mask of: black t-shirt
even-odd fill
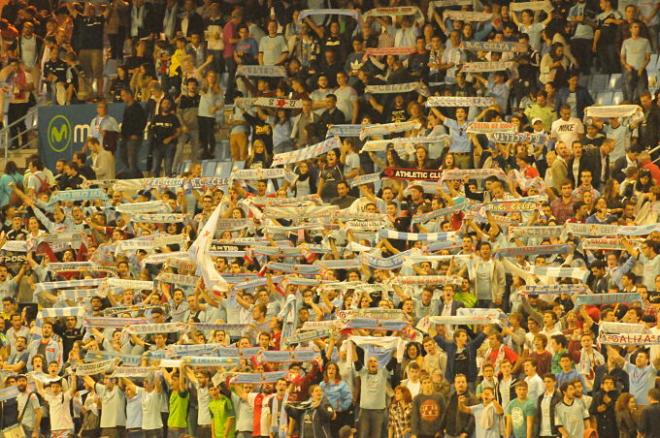
[[[469,375],[469,369],[467,352],[466,348],[461,351],[457,349],[455,355],[455,374],[463,374],[467,376]]]
[[[153,117],[151,124],[151,128],[154,141],[158,144],[162,144],[164,139],[173,135],[180,126],[179,120],[177,116],[173,114],[168,114],[166,115],[160,114]]]
[[[102,50],[103,46],[104,16],[82,16],[78,15],[75,20],[75,27],[78,38],[79,49],[98,50]]]
[[[66,72],[68,68],[67,64],[59,58],[54,61],[48,60],[44,65],[44,76],[48,77],[51,74],[57,78],[55,82],[66,82]]]

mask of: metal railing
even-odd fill
[[[9,147],[13,141],[17,140],[22,135],[26,135],[29,131],[36,130],[37,124],[38,105],[35,105],[23,116],[2,128],[0,131],[0,138],[2,141],[4,148],[4,164],[7,164],[9,152]],[[11,134],[11,129],[17,125],[26,122],[30,117],[33,123],[28,127],[26,123],[26,129],[24,133],[19,133],[12,137]],[[30,143],[29,141],[27,144],[23,144],[20,148],[26,148]]]

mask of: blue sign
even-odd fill
[[[39,154],[43,161],[45,166],[54,169],[57,160],[71,161],[73,153],[81,150],[90,133],[90,123],[96,115],[96,104],[78,104],[63,106],[42,106],[38,108]],[[108,105],[108,114],[121,122],[123,115],[124,103],[114,103]]]

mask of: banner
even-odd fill
[[[514,61],[483,61],[481,62],[470,62],[462,64],[460,68],[460,73],[468,73],[491,72],[504,71],[512,69],[517,65]]]
[[[0,390],[0,402],[4,402],[8,400],[16,398],[19,394],[19,389],[15,386],[9,386]]]
[[[448,169],[443,172],[442,177],[442,181],[451,180],[462,180],[465,178],[479,180],[483,180],[491,176],[496,176],[500,178],[506,179],[506,176],[503,170],[499,168],[495,169]]]
[[[363,14],[363,19],[365,20],[370,17],[397,17],[414,15],[416,22],[423,24],[425,20],[425,18],[421,10],[416,6],[396,6],[394,7],[379,7],[369,10]]]
[[[419,82],[410,82],[408,83],[393,84],[377,85],[367,85],[365,88],[364,93],[375,94],[402,94],[420,90],[424,85]]]
[[[114,369],[112,373],[111,378],[145,378],[159,371],[159,367],[152,367],[130,366],[119,366]]]
[[[507,133],[497,132],[490,135],[495,142],[500,143],[529,143],[539,145],[548,143],[549,138],[545,133],[534,134],[526,132],[522,133]]]
[[[188,286],[196,286],[199,281],[199,278],[195,276],[176,274],[168,272],[162,272],[154,279],[157,281],[179,285]]]
[[[369,184],[373,184],[380,181],[381,177],[380,172],[373,173],[364,175],[359,175],[350,180],[350,187],[353,188],[362,185]]]
[[[276,77],[287,78],[287,73],[285,67],[281,66],[277,66],[257,65],[238,65],[236,72],[236,76],[259,77],[265,77],[278,78]]]
[[[421,214],[417,214],[411,219],[411,224],[425,223],[438,218],[450,215],[462,210],[467,206],[467,202],[466,198],[460,198],[456,200],[454,204],[447,207],[431,211],[432,212]]]
[[[116,288],[138,290],[154,290],[154,285],[153,281],[148,281],[134,280],[115,278],[108,278],[106,281],[107,286],[111,288]]]
[[[65,281],[47,282],[37,283],[35,286],[35,293],[46,290],[51,290],[67,288],[86,287],[98,286],[106,282],[106,279],[85,279],[81,280],[73,280]]]
[[[260,168],[256,169],[245,169],[235,170],[232,174],[232,178],[242,180],[258,180],[273,179],[284,178],[286,175],[286,170],[283,168]]]
[[[623,334],[609,333],[601,333],[598,338],[598,342],[601,344],[629,346],[635,345],[636,346],[642,345],[647,346],[651,346],[660,345],[660,335],[648,333],[627,333]]]
[[[339,125],[333,125],[328,128],[326,135],[326,139],[334,136],[345,137],[358,137],[362,126],[359,124],[341,124]]]
[[[585,238],[580,241],[581,246],[583,250],[615,250],[613,251],[625,250],[624,246],[619,238]]]
[[[415,119],[410,121],[389,123],[387,124],[379,124],[363,125],[361,129],[359,138],[363,140],[368,137],[378,135],[387,135],[421,129],[421,123]]]
[[[96,110],[97,104],[76,104],[63,106],[57,105],[38,105],[37,122],[39,145],[38,143],[39,156],[42,160],[45,167],[55,169],[57,160],[72,161],[73,152],[81,150],[89,137],[91,129],[90,123],[97,115]],[[112,103],[107,105],[107,113],[119,121],[123,119],[124,103]]]
[[[88,317],[83,317],[83,326],[87,327],[104,328],[122,328],[127,327],[131,325],[141,324],[145,324],[148,322],[146,318],[126,318],[104,317]]]
[[[340,148],[341,143],[339,137],[333,137],[310,146],[293,151],[275,154],[273,159],[272,166],[291,164],[315,158],[331,150]]]
[[[340,259],[336,260],[318,260],[313,263],[318,266],[324,269],[331,270],[343,270],[358,269],[361,267],[361,263],[359,259]]]
[[[565,277],[577,279],[586,282],[589,276],[590,272],[588,269],[576,267],[577,268],[568,267],[546,266],[533,266],[531,270],[531,274],[556,278],[561,278]]]
[[[92,189],[68,190],[55,192],[49,199],[48,204],[51,205],[60,202],[70,202],[81,201],[100,200],[107,201],[108,199],[107,195],[104,190],[96,188]]]
[[[421,144],[432,144],[441,143],[445,146],[448,146],[451,142],[451,137],[447,135],[438,135],[440,136],[424,137],[407,137],[378,140],[369,140],[365,142],[360,152],[379,151],[386,151],[390,144],[399,152],[403,151],[407,153],[414,153],[415,146]]]
[[[16,252],[23,252],[21,253],[27,252],[27,241],[17,240],[7,240],[1,249],[5,251]]]
[[[642,323],[625,323],[615,322],[601,321],[599,324],[599,333],[609,333],[613,334],[622,333],[631,333],[642,334],[649,333],[649,329]]]
[[[544,11],[548,13],[554,9],[550,1],[545,0],[543,1],[538,1],[520,2],[518,3],[512,2],[509,7],[511,12],[521,12],[525,10],[538,11]]]
[[[266,362],[273,363],[307,362],[314,360],[314,359],[320,355],[318,351],[305,349],[307,350],[279,351],[264,351],[261,353],[262,357]]]
[[[138,324],[132,325],[126,328],[130,333],[137,335],[142,335],[160,333],[177,333],[185,331],[187,327],[184,323],[174,322],[175,323],[145,324]]]
[[[306,9],[299,12],[298,23],[302,23],[304,19],[309,16],[330,15],[334,15],[353,17],[356,21],[360,21],[360,15],[358,10],[352,9]]]
[[[606,294],[600,294],[578,295],[575,301],[577,306],[584,305],[604,305],[633,303],[637,301],[641,302],[641,296],[637,293],[610,293]]]
[[[497,103],[494,97],[474,97],[452,96],[432,96],[427,99],[426,104],[427,107],[487,107]]]
[[[411,241],[445,241],[453,239],[456,233],[454,232],[417,233],[405,232],[400,232],[395,230],[385,229],[378,230],[378,237],[382,239],[389,239]]]
[[[443,13],[444,20],[454,20],[472,22],[482,22],[491,20],[493,17],[493,13],[485,12],[465,11],[461,11],[445,10]]]
[[[131,222],[144,223],[180,223],[184,222],[188,215],[184,214],[174,213],[137,213],[131,215],[130,220]]]
[[[529,237],[542,238],[557,237],[561,235],[564,229],[563,226],[513,226],[508,228],[509,236],[520,237]]]
[[[486,210],[492,212],[508,213],[513,212],[522,212],[535,211],[540,208],[540,204],[536,202],[521,202],[513,200],[508,201],[497,201],[486,204],[485,207]]]
[[[344,322],[356,319],[372,319],[379,320],[402,321],[406,321],[405,315],[401,309],[368,308],[362,308],[364,309],[340,310],[337,311],[337,318]]]
[[[88,271],[95,270],[99,267],[95,263],[87,261],[80,262],[60,262],[50,263],[46,266],[46,270],[52,272],[57,272]]]
[[[286,346],[308,342],[319,339],[330,337],[331,334],[329,330],[311,330],[307,331],[298,332],[291,336],[287,337],[282,340],[283,345]]]
[[[254,384],[258,385],[268,383],[274,383],[281,379],[285,379],[288,375],[288,371],[273,371],[275,372],[253,373],[237,373],[231,380],[231,384]]]
[[[475,51],[502,52],[524,52],[527,50],[524,45],[514,42],[508,42],[502,41],[498,42],[494,41],[465,41],[461,44],[464,50]]]
[[[630,122],[633,123],[644,119],[644,110],[638,105],[618,105],[599,105],[586,107],[584,110],[584,118],[598,118],[602,119],[613,118],[630,118]]]
[[[159,189],[184,188],[185,190],[206,188],[209,187],[220,187],[227,186],[229,182],[228,178],[218,177],[179,178],[169,178],[163,177],[161,178],[148,178],[121,180],[114,181],[112,187],[114,191],[133,191]]]
[[[413,276],[399,276],[397,279],[400,285],[420,285],[424,286],[441,285],[449,284],[458,285],[458,286],[462,284],[462,277],[457,276],[453,275],[450,276],[446,275],[417,275]]]
[[[522,290],[523,293],[528,294],[534,295],[551,294],[567,294],[571,295],[575,294],[579,294],[587,292],[586,286],[582,284],[555,284],[551,285],[525,285]]]
[[[382,173],[383,177],[404,180],[424,180],[437,181],[441,179],[443,171],[442,170],[426,169],[417,169],[395,168],[386,168]]]
[[[291,109],[293,110],[302,109],[302,100],[298,99],[277,98],[271,97],[258,97],[252,99],[251,104],[258,107],[261,107],[277,109]]]
[[[382,320],[361,318],[357,318],[351,320],[346,323],[346,328],[353,329],[383,330],[388,331],[400,331],[408,327],[409,323],[406,321],[400,321]]]
[[[117,205],[114,209],[118,212],[131,214],[132,213],[156,213],[163,212],[169,210],[169,206],[160,200],[156,201],[139,202],[131,203],[125,203]]]
[[[567,254],[570,252],[571,246],[567,244],[555,244],[553,245],[523,246],[519,247],[498,248],[500,249],[495,250],[495,255],[502,257],[516,257],[521,256],[525,257],[533,255]]]
[[[107,351],[87,351],[85,355],[85,361],[94,360],[118,359],[123,365],[138,366],[142,363],[143,357],[142,355],[135,355],[123,354]]]
[[[240,365],[240,359],[235,357],[220,357],[198,356],[185,356],[182,358],[182,362],[187,365],[193,367],[232,367]]]
[[[128,251],[135,251],[139,249],[149,250],[164,247],[170,245],[183,245],[185,242],[186,236],[183,234],[174,235],[165,234],[161,235],[153,235],[146,238],[135,238],[127,240],[123,240],[116,243],[115,254],[119,254]]]
[[[88,376],[102,374],[112,370],[116,366],[117,362],[116,359],[110,359],[104,361],[88,363],[86,364],[77,364],[75,367],[74,373],[79,376]]]
[[[496,132],[515,132],[517,128],[514,124],[506,122],[471,122],[468,126],[467,131],[468,133],[483,134],[490,134]]]

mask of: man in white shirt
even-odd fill
[[[126,413],[125,406],[126,402],[124,393],[117,384],[117,379],[110,377],[111,371],[104,376],[103,383],[95,383],[93,379],[89,376],[81,376],[87,385],[94,388],[101,399],[101,411],[100,426],[102,430],[102,435],[111,438],[119,438],[123,435],[126,425]]]
[[[551,126],[551,138],[564,142],[567,145],[572,145],[574,141],[579,141],[585,133],[584,127],[581,121],[575,117],[571,117],[571,109],[569,105],[563,105],[560,109],[560,118],[554,121]]]
[[[407,368],[407,374],[408,378],[401,381],[401,385],[407,388],[410,392],[413,398],[418,395],[421,389],[421,384],[420,377],[421,371],[419,365],[415,362],[410,362]]]
[[[48,403],[49,409],[50,427],[52,436],[68,436],[74,432],[74,424],[71,412],[71,401],[77,389],[76,382],[76,378],[71,379],[71,384],[69,390],[64,393],[61,378],[57,380],[49,383],[47,391],[39,380],[35,379],[34,381],[37,393]]]
[[[631,102],[637,101],[641,93],[648,88],[648,78],[646,70],[652,52],[650,43],[647,39],[640,36],[640,31],[641,27],[639,22],[632,22],[630,26],[631,37],[623,41],[621,48],[620,57],[621,63],[624,73],[623,91],[625,100]]]
[[[25,432],[25,437],[40,436],[40,425],[42,416],[42,412],[37,395],[32,391],[28,391],[27,386],[27,378],[24,374],[17,376],[17,386],[19,393],[17,397],[17,405],[20,422]]]
[[[537,373],[536,368],[536,363],[534,359],[529,359],[524,362],[524,369],[525,377],[524,381],[527,382],[528,388],[528,398],[536,403],[539,397],[543,394],[545,389],[544,385],[543,380]]]

